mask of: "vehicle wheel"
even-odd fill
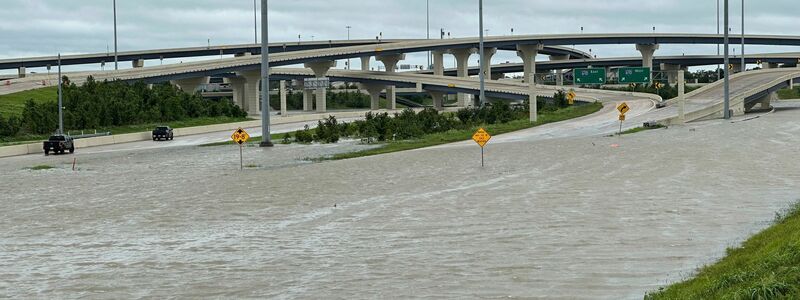
[[[174,136],[171,134],[169,139],[172,140],[174,140]]]
[[[44,150],[44,155],[47,156],[49,155],[49,150]]]
[[[70,154],[74,153],[75,150],[74,145],[69,149],[69,153],[72,153]]]
[[[152,138],[154,142],[155,141],[158,139],[155,137]]]

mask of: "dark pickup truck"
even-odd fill
[[[73,138],[69,136],[59,134],[51,136],[48,140],[43,142],[43,148],[45,155],[49,155],[50,152],[63,154],[65,151],[69,151],[69,153],[74,153],[75,149],[74,147]]]
[[[152,132],[152,137],[153,141],[160,140],[160,139],[171,140],[173,139],[173,129],[168,126],[158,126]]]

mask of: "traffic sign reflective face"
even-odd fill
[[[479,130],[474,133],[472,137],[475,142],[481,147],[483,148],[487,142],[491,139],[491,135],[482,128],[479,129]]]
[[[650,68],[642,67],[624,67],[618,69],[619,83],[649,83],[651,78],[651,72]]]
[[[578,84],[592,85],[601,84],[605,84],[606,80],[606,74],[605,69],[601,68],[575,68],[573,74],[575,79],[575,83]]]
[[[231,137],[233,141],[241,145],[245,143],[249,140],[250,136],[249,135],[244,129],[240,128],[238,128],[232,135]]]
[[[626,113],[630,110],[630,109],[626,102],[622,102],[617,108],[620,113],[624,115]]]

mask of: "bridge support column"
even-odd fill
[[[771,108],[771,102],[776,101],[777,101],[778,97],[776,92],[772,92],[755,101],[745,105],[745,112],[748,112],[754,107],[758,104],[760,104],[759,109],[766,110],[772,109]]]
[[[367,91],[370,96],[371,100],[370,109],[373,110],[378,110],[379,106],[380,94],[384,90],[385,86],[380,84],[370,83],[362,83],[361,86],[362,89]]]
[[[260,109],[259,105],[260,101],[260,71],[247,71],[239,73],[241,74],[239,75],[245,79],[244,90],[244,98],[245,108],[249,115],[260,115]]]
[[[308,111],[312,111],[313,109],[313,90],[303,88],[303,110],[307,112]]]
[[[457,77],[464,78],[469,77],[468,70],[468,66],[469,58],[472,54],[476,52],[474,48],[464,48],[460,49],[453,49],[449,52],[456,58],[457,72]],[[465,107],[473,106],[472,100],[470,95],[463,93],[457,93],[457,105]]]
[[[673,85],[677,84],[678,80],[678,73],[683,71],[683,69],[681,65],[671,64],[662,63],[660,66],[661,71],[666,72],[669,85]]]
[[[305,63],[304,66],[311,69],[314,73],[317,78],[321,78],[325,76],[328,70],[336,66],[336,61],[324,61],[320,62],[315,62]],[[326,93],[327,87],[323,87],[316,90],[316,111],[320,113],[326,112]]]
[[[789,80],[789,87],[790,89],[794,89],[794,80],[793,78]]]
[[[563,73],[563,69],[557,69],[555,70],[556,80],[556,86],[563,86],[563,82],[564,78]],[[551,61],[559,61],[568,60],[570,56],[568,55],[550,55],[549,57]]]
[[[729,71],[734,74],[736,73],[740,73],[742,69],[741,64],[739,63],[731,63],[732,67],[731,71],[730,69]]]
[[[132,67],[135,68],[140,68],[144,67],[144,60],[140,59],[136,59],[138,60],[132,60]]]
[[[642,57],[642,67],[647,67],[653,69],[653,57],[656,50],[660,48],[658,44],[636,44],[636,49],[641,53]]]
[[[443,109],[443,99],[444,94],[443,92],[435,91],[428,91],[428,92],[431,97],[433,101],[433,108],[439,111]]]
[[[491,80],[499,80],[505,78],[505,74],[503,73],[491,73]]]
[[[439,50],[434,50],[436,51],[432,51],[433,61],[433,65],[434,75],[439,76],[444,76],[444,55],[445,51]]]
[[[376,56],[376,61],[381,61],[384,65],[387,73],[394,73],[396,70],[398,62],[405,59],[405,54],[391,54],[387,55],[382,55]],[[392,110],[396,110],[396,90],[395,86],[386,86],[386,98],[388,102],[387,109]]]
[[[361,58],[360,56],[361,66],[361,70],[364,71],[369,71],[370,69],[369,64],[370,66],[370,62],[371,56],[362,56]]]
[[[539,51],[543,49],[543,44],[535,44],[533,45],[517,45],[517,54],[523,61],[523,69],[524,71],[523,82],[529,82],[533,78],[532,75],[536,73],[536,57]]]
[[[193,93],[197,91],[202,85],[208,84],[210,78],[206,76],[207,77],[188,78],[184,79],[180,79],[171,81],[172,84],[179,86],[180,89],[188,93]]]
[[[246,110],[244,99],[245,89],[245,85],[246,79],[239,77],[229,78],[229,83],[233,93],[233,103],[240,107],[242,109]]]
[[[761,66],[762,69],[774,69],[779,67],[777,63],[763,62]]]
[[[26,76],[26,68],[24,67],[18,67],[18,78],[25,78]]]
[[[284,117],[288,116],[287,99],[286,81],[282,79],[279,83],[280,103],[280,112],[282,117]]]
[[[484,75],[486,79],[491,80],[491,76],[492,72],[491,71],[492,67],[491,60],[493,56],[497,53],[497,48],[484,48],[484,58],[481,58],[481,64],[483,65],[484,69]]]

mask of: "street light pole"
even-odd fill
[[[114,29],[114,46],[115,50],[114,55],[115,70],[118,70],[118,53],[117,32],[117,28],[116,7],[116,0],[113,0],[113,9]]]
[[[261,98],[262,107],[261,111],[262,121],[262,142],[260,143],[260,147],[273,147],[273,143],[271,141],[270,124],[269,87],[269,59],[268,36],[268,0],[261,0],[262,41],[261,42],[261,92],[262,100]]]
[[[717,10],[717,35],[721,34],[720,33],[720,18],[719,1],[721,0],[717,0],[716,6]],[[720,66],[721,65],[717,64],[717,80],[720,80],[721,74]],[[721,55],[720,54],[720,46],[721,45],[717,44],[717,56]]]
[[[61,56],[59,52],[58,57],[58,104],[59,122],[59,126],[58,133],[60,134],[64,134],[63,117],[62,86],[61,63]]]
[[[744,57],[745,37],[744,38],[745,30],[745,1],[741,0],[741,10],[742,8],[741,15],[742,20],[741,27],[742,25],[741,32],[741,72],[742,72],[746,71],[745,56]]]
[[[480,38],[479,42],[480,62],[480,75],[479,73],[480,81],[480,90],[479,94],[480,102],[480,106],[483,107],[486,105],[485,90],[485,67],[486,63],[484,53],[484,41],[483,18],[483,0],[479,0],[479,16]]]
[[[426,0],[426,39],[430,40],[430,11],[429,6],[430,0]],[[431,55],[432,55],[431,51],[428,51],[428,63],[427,68],[430,69],[431,65]]]
[[[724,119],[731,119],[729,104],[730,106],[730,92],[729,79],[730,71],[728,67],[730,63],[729,56],[729,30],[725,30],[724,37],[724,66],[725,64],[724,73]],[[724,28],[728,29],[729,23],[729,0],[724,0]]]
[[[257,4],[256,0],[253,0],[254,14],[254,43],[257,44],[258,44],[258,39],[257,20]]]

